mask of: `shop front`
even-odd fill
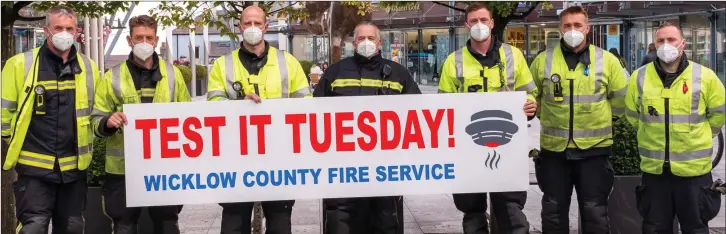
[[[24,27],[13,27],[13,37],[15,50],[15,54],[24,52],[42,46],[46,38],[44,31],[40,28]]]
[[[612,2],[593,2],[584,7],[588,8],[590,29],[586,40],[591,44],[613,52],[624,60],[628,72],[637,69],[646,53],[648,44],[654,41],[655,30],[662,22],[671,21],[680,24],[684,31],[686,42],[685,52],[689,59],[714,69],[722,79],[726,73],[726,56],[723,50],[726,46],[724,9],[697,11],[705,6],[694,3],[684,3],[684,9],[693,10],[697,12],[657,16],[664,8],[649,10],[645,2],[620,3]],[[382,39],[382,56],[401,64],[409,70],[419,84],[436,86],[445,60],[449,54],[464,46],[469,38],[469,31],[464,25],[464,13],[433,2],[420,2],[414,6],[403,9],[383,9],[375,8],[372,14],[372,22],[381,29]],[[507,25],[502,40],[507,43],[520,49],[530,64],[539,53],[559,45],[561,38],[559,26],[559,11],[567,7],[561,2],[553,2],[552,9],[536,11],[521,19],[513,20]],[[327,37],[303,33],[291,35],[292,53],[299,59],[320,63],[328,61],[330,48]],[[343,39],[342,58],[353,56],[354,52],[352,35]],[[652,15],[647,17],[639,17],[631,14],[646,14]],[[457,2],[456,7],[463,9],[467,6]],[[633,12],[625,12],[628,8]]]
[[[675,15],[640,19],[634,22],[629,34],[630,57],[628,62],[632,68],[637,68],[644,65],[642,62],[647,52],[648,45],[655,42],[655,32],[659,26],[666,22],[670,22],[680,26],[684,34],[685,44],[684,53],[690,60],[710,68],[718,73],[722,80],[726,71],[726,66],[724,62],[724,48],[726,44],[725,33],[726,27],[724,11],[720,10],[719,12],[707,13],[709,12]]]

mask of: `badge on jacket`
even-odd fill
[[[558,102],[562,102],[563,100],[563,96],[561,82],[561,78],[559,74],[553,74],[550,78],[550,79],[553,83],[555,85],[554,90],[554,101]]]

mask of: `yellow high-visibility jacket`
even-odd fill
[[[612,116],[621,117],[624,113],[624,98],[626,90],[628,75],[616,57],[600,48],[592,45],[588,47],[591,64],[587,66],[579,62],[575,70],[569,70],[559,45],[537,56],[531,65],[531,72],[539,91],[537,96],[538,110],[538,116],[541,122],[541,147],[546,150],[557,152],[561,152],[568,148],[589,149],[593,147],[607,147],[612,145]],[[562,94],[561,100],[554,95],[557,82],[561,88]],[[558,83],[556,78],[560,78]]]
[[[669,162],[672,173],[677,176],[688,177],[704,175],[710,172],[712,168],[711,158],[713,153],[713,139],[726,122],[726,93],[724,86],[713,71],[690,60],[689,65],[673,82],[670,88],[665,88],[659,76],[656,71],[654,63],[650,63],[633,72],[626,97],[627,119],[636,128],[641,162],[640,166],[642,171],[651,174],[662,174],[664,164]]]
[[[239,58],[239,49],[235,50],[230,54],[222,57],[215,60],[208,81],[208,90],[207,97],[209,101],[244,99],[243,94],[257,93],[258,96],[263,99],[280,98],[293,98],[312,97],[306,75],[300,64],[293,56],[286,52],[278,50],[273,47],[269,47],[267,58],[267,63],[262,67],[257,75],[250,75],[243,65]],[[241,87],[240,91],[235,90],[235,82]]]
[[[18,163],[52,171],[57,159],[62,172],[75,169],[82,170],[87,169],[91,162],[93,137],[92,128],[90,122],[90,116],[94,101],[94,88],[100,77],[98,67],[94,62],[84,55],[77,53],[78,62],[82,72],[75,75],[75,89],[76,95],[75,100],[78,155],[67,156],[56,158],[52,156],[27,153],[21,154],[27,131],[30,125],[36,96],[33,90],[38,81],[39,59],[40,47],[14,56],[9,59],[2,70],[2,138],[9,139],[9,147],[3,169],[10,170]]]
[[[137,91],[126,61],[112,68],[104,74],[104,78],[99,83],[96,94],[96,101],[92,115],[92,120],[94,132],[98,137],[106,137],[103,133],[99,132],[99,126],[106,123],[101,121],[116,112],[123,112],[123,104],[136,104],[141,103],[141,97],[153,97],[153,103],[186,102],[192,101],[190,96],[180,70],[169,63],[159,59],[159,68],[162,78],[157,83],[155,89],[142,89]],[[107,173],[121,175],[125,174],[124,136],[122,131],[117,131],[106,139],[106,158],[105,169]]]
[[[490,68],[482,66],[480,62],[470,53],[468,48],[464,47],[449,55],[443,64],[439,86],[439,93],[460,93],[467,92],[470,87],[477,85],[483,87],[476,92],[527,91],[527,99],[534,101],[537,91],[537,87],[527,66],[527,62],[519,49],[504,43],[499,47],[499,53],[501,65]],[[484,86],[485,78],[487,84]]]

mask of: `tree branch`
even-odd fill
[[[17,1],[13,6],[13,10],[16,12],[18,12],[23,8],[31,4],[33,2],[31,1]]]
[[[238,15],[241,15],[242,11],[238,9],[235,3],[236,2],[228,2],[228,3]]]
[[[16,17],[16,20],[23,21],[33,21],[42,20],[46,18],[45,16],[30,17],[22,16],[18,14]]]
[[[517,20],[526,18],[529,14],[530,14],[536,9],[539,4],[540,3],[533,3],[534,5],[530,7],[527,11],[518,16],[513,14],[512,15],[511,19],[517,19]],[[513,11],[516,12],[516,7],[517,6],[513,7]]]
[[[459,8],[452,6],[448,4],[437,1],[433,1],[433,3],[443,6],[447,7],[448,8],[462,12],[466,12],[466,10],[464,9]]]
[[[283,10],[296,4],[300,2],[298,1],[299,2],[296,2],[292,3],[287,5],[289,6],[284,7],[274,11],[267,13],[269,15],[273,15],[273,14]]]

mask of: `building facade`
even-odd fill
[[[686,41],[685,53],[688,58],[715,70],[723,81],[726,71],[726,55],[723,50],[726,45],[726,20],[724,3],[674,2],[590,2],[579,4],[589,11],[591,29],[587,37],[588,42],[607,50],[613,47],[626,62],[627,69],[631,71],[639,67],[649,43],[654,42],[655,29],[664,22],[669,21],[679,24],[683,29]],[[376,8],[372,14],[372,21],[382,30],[383,44],[381,54],[388,59],[393,59],[407,67],[419,83],[425,85],[435,85],[443,62],[450,53],[464,46],[469,37],[468,32],[464,25],[464,13],[433,2],[418,2],[415,7],[404,9],[386,9]],[[524,19],[510,22],[504,32],[503,41],[521,49],[528,61],[532,61],[538,53],[559,44],[561,36],[559,25],[559,11],[576,3],[560,2],[552,2],[552,9],[537,8]],[[293,31],[288,35],[290,42],[290,51],[299,59],[318,63],[327,62],[330,48],[327,37],[309,34],[304,30],[294,30],[301,25],[293,25]],[[342,57],[352,56],[354,52],[352,34],[344,40]],[[518,6],[517,12],[526,10],[527,6]],[[465,5],[455,3],[456,8],[465,9]]]

